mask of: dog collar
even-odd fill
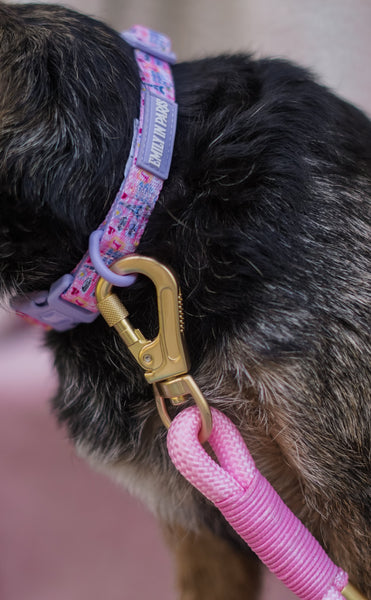
[[[16,298],[11,303],[17,313],[59,331],[68,330],[80,323],[90,323],[99,315],[94,291],[100,275],[115,285],[130,285],[136,277],[130,276],[124,278],[113,273],[108,267],[119,258],[135,252],[170,169],[176,129],[177,111],[174,85],[170,65],[175,63],[176,57],[171,51],[171,42],[167,36],[141,26],[135,26],[128,31],[121,34],[124,40],[133,47],[142,82],[139,121],[135,122],[131,151],[125,169],[124,180],[105,220],[90,237],[89,250],[72,272],[63,276],[51,285],[49,291],[35,292],[22,299]]]

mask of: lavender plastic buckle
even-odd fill
[[[100,313],[93,313],[83,308],[62,299],[61,296],[73,282],[73,278],[72,274],[66,274],[52,284],[49,291],[37,292],[31,294],[24,300],[15,299],[10,303],[16,311],[31,317],[49,326],[58,331],[65,331],[70,329],[81,323],[92,323]]]

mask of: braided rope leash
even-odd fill
[[[169,454],[174,464],[184,477],[216,506],[240,536],[279,579],[302,600],[344,600],[342,592],[348,581],[348,575],[333,563],[320,545],[301,522],[284,503],[269,483],[259,472],[238,430],[228,418],[220,412],[212,408],[213,427],[209,442],[218,459],[219,465],[210,457],[200,443],[198,438],[201,425],[200,413],[196,407],[190,407],[179,413],[170,426],[167,441]]]

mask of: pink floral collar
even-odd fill
[[[89,249],[75,269],[53,283],[49,291],[35,292],[24,298],[17,298],[12,301],[12,307],[20,314],[59,331],[68,330],[80,323],[91,323],[98,314],[95,296],[96,283],[101,275],[116,285],[130,285],[136,277],[128,276],[124,279],[112,273],[108,267],[116,260],[135,251],[138,245],[170,169],[176,129],[177,113],[174,85],[170,66],[176,59],[171,50],[171,42],[167,36],[141,26],[135,26],[121,35],[134,49],[142,83],[139,122],[136,122],[130,155],[126,165],[124,180],[105,220],[90,237]]]

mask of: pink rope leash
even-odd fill
[[[196,406],[181,411],[171,424],[167,440],[169,453],[173,462],[182,475],[217,507],[240,536],[276,576],[283,581],[288,588],[303,600],[345,600],[340,591],[347,585],[348,575],[333,563],[313,536],[284,503],[269,483],[259,472],[238,430],[228,418],[220,412],[212,408],[213,428],[209,441],[218,459],[219,465],[209,456],[200,443],[198,437],[201,426],[200,414]]]

